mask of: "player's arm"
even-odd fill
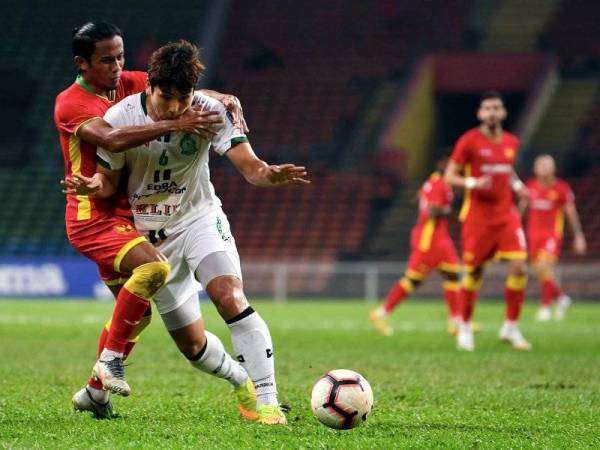
[[[121,170],[110,170],[98,165],[96,173],[91,177],[87,177],[80,174],[75,174],[71,177],[67,177],[60,182],[63,186],[63,193],[67,195],[84,195],[96,198],[106,198],[111,196],[117,191]]]
[[[491,178],[489,175],[485,175],[478,177],[464,177],[462,174],[463,167],[455,161],[450,159],[444,173],[444,181],[451,186],[470,190],[471,189],[487,189],[491,187]]]
[[[511,175],[511,185],[512,189],[518,196],[519,200],[528,198],[528,190],[526,186],[522,181],[514,169],[513,168]]]
[[[307,172],[305,167],[292,164],[270,165],[257,157],[249,143],[245,142],[236,145],[229,150],[226,154],[236,168],[250,184],[263,187],[274,186],[279,186],[291,184],[307,184],[311,182],[305,179]]]
[[[577,210],[574,202],[573,201],[565,203],[565,215],[572,231],[574,237],[573,244],[573,248],[576,253],[581,255],[586,253],[587,249],[587,245],[585,237],[582,229],[581,224]]]
[[[222,123],[218,111],[204,111],[194,108],[190,108],[180,117],[173,120],[163,120],[145,125],[121,127],[114,128],[102,118],[94,118],[82,124],[76,131],[78,137],[86,142],[103,148],[110,152],[117,153],[153,140],[174,131],[182,131],[210,138],[214,133],[210,128],[214,125]]]

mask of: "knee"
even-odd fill
[[[208,283],[207,290],[208,295],[216,306],[222,308],[231,308],[235,306],[247,306],[247,301],[244,294],[241,281],[234,277],[225,276],[227,277],[219,277]]]
[[[527,274],[527,269],[525,261],[513,261],[510,266],[509,271],[510,275],[520,277],[526,276]]]
[[[128,281],[125,286],[134,294],[144,298],[150,298],[165,284],[171,269],[171,267],[169,263],[165,261],[154,261],[140,265],[133,270],[132,276]]]
[[[446,281],[453,282],[458,282],[460,277],[458,272],[442,271],[441,272],[442,276],[444,277]]]

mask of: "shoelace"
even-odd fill
[[[120,358],[113,358],[112,360],[108,361],[104,361],[104,362],[110,370],[114,377],[118,379],[124,379],[125,375],[124,374],[124,369],[123,360]]]

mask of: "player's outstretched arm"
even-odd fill
[[[462,170],[462,166],[450,159],[444,173],[444,181],[451,186],[467,189],[487,189],[491,187],[491,176],[485,175],[478,177],[463,177],[461,174]]]
[[[84,124],[78,129],[77,134],[83,141],[103,148],[110,152],[117,153],[153,140],[171,132],[180,131],[199,135],[209,140],[215,132],[210,128],[223,122],[218,111],[204,111],[194,108],[189,108],[183,115],[176,119],[158,121],[151,124],[118,128],[114,128],[104,120],[99,117]]]
[[[573,248],[576,254],[582,255],[586,253],[587,249],[587,243],[582,229],[581,224],[577,210],[574,202],[568,202],[565,206],[565,213],[574,237],[573,242]]]
[[[250,184],[263,187],[274,186],[280,186],[292,184],[307,184],[311,182],[306,179],[307,172],[305,166],[297,166],[293,164],[271,165],[258,158],[249,143],[240,143],[229,150],[226,154],[236,168]]]

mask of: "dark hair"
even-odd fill
[[[198,47],[185,40],[169,43],[159,48],[151,55],[148,70],[148,75],[149,83],[152,88],[156,86],[163,88],[173,88],[182,93],[188,92],[195,87],[204,71],[205,68],[200,59]]]
[[[122,36],[122,33],[120,29],[114,25],[104,22],[88,22],[74,29],[72,33],[72,50],[73,56],[78,56],[82,57],[89,62],[91,61],[91,57],[94,52],[96,42],[114,38],[116,36]]]
[[[499,91],[493,90],[489,90],[481,94],[480,99],[480,105],[483,101],[493,99],[497,99],[503,102],[504,104],[504,100],[502,95]]]

